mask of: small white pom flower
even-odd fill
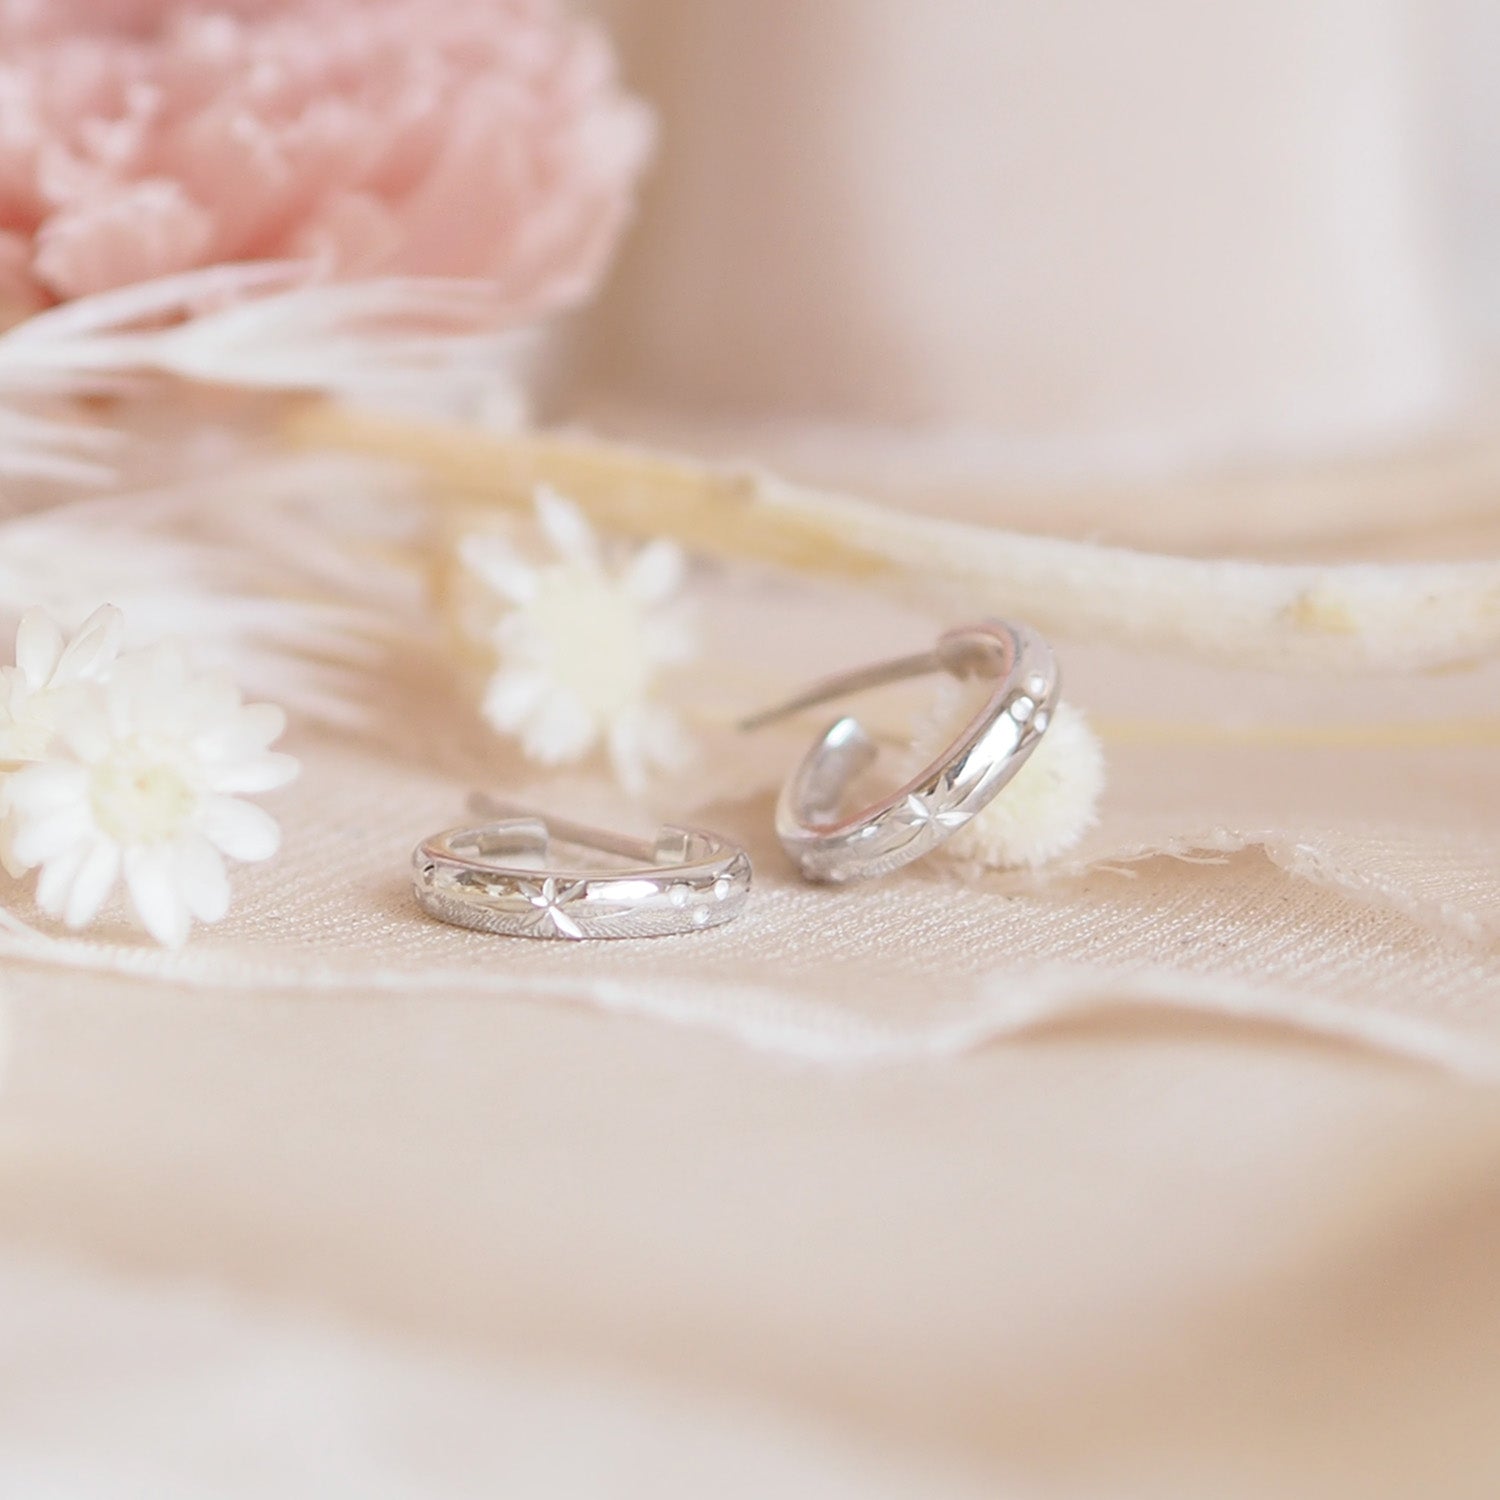
[[[1080,709],[1065,700],[1056,705],[1047,732],[1001,794],[949,840],[944,850],[956,860],[972,860],[991,867],[1040,867],[1076,846],[1098,819],[1098,803],[1105,784],[1105,759],[1101,744]]]
[[[1002,793],[940,846],[942,855],[995,868],[1038,868],[1076,846],[1095,823],[1106,776],[1104,750],[1082,711],[1066,699],[1055,706],[1048,729]],[[901,764],[901,776],[913,775],[933,758],[950,739],[953,727],[965,714],[963,688],[951,679],[943,679],[932,707],[921,717]]]
[[[517,738],[528,757],[548,765],[576,762],[603,744],[619,782],[635,794],[645,789],[651,768],[676,769],[688,758],[688,741],[675,714],[651,698],[662,670],[692,657],[695,642],[688,614],[677,600],[685,574],[685,559],[676,544],[660,539],[641,547],[619,568],[612,567],[587,519],[573,503],[544,486],[535,496],[536,517],[555,560],[537,566],[502,537],[474,534],[461,541],[458,554],[467,569],[504,607],[489,639],[498,664],[488,683],[480,708],[492,728]]]
[[[179,647],[167,643],[118,659],[102,681],[85,681],[58,706],[55,732],[44,756],[7,777],[13,861],[22,869],[40,868],[36,897],[41,910],[77,929],[93,921],[122,877],[134,912],[157,942],[174,947],[185,941],[193,919],[209,923],[224,917],[231,899],[224,858],[253,862],[271,857],[279,846],[279,828],[271,816],[239,796],[267,791],[291,781],[299,769],[294,757],[268,750],[285,726],[283,711],[270,705],[244,705],[235,686],[222,675],[193,675]]]

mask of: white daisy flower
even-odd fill
[[[679,768],[689,755],[688,740],[675,714],[650,698],[662,670],[692,657],[695,637],[685,608],[674,601],[682,586],[686,564],[681,550],[668,540],[653,540],[614,568],[583,513],[570,501],[543,486],[535,496],[536,517],[555,559],[539,566],[528,561],[505,538],[479,533],[463,539],[458,552],[467,569],[504,607],[490,638],[498,663],[480,705],[487,722],[499,732],[516,737],[529,757],[546,764],[574,763],[602,744],[621,785],[636,794],[645,789],[651,768]]]
[[[0,669],[0,772],[44,758],[54,740],[59,709],[82,683],[97,682],[109,672],[118,654],[123,627],[123,617],[115,606],[103,605],[92,614],[69,641],[58,624],[45,610],[31,609],[21,618],[16,636],[15,665]],[[9,811],[8,777],[0,775],[0,864],[13,876],[23,873],[10,850],[12,823]]]
[[[291,780],[299,771],[295,758],[267,748],[284,731],[285,715],[273,705],[243,705],[238,689],[224,675],[192,675],[178,646],[165,644],[119,658],[104,682],[87,682],[59,706],[55,734],[46,756],[8,777],[12,856],[21,869],[40,868],[36,897],[41,910],[77,929],[94,920],[122,876],[133,909],[149,933],[165,946],[179,946],[194,920],[213,922],[225,916],[230,897],[224,858],[253,862],[271,857],[279,845],[279,827],[269,815],[237,794],[266,792]]]
[[[118,655],[124,620],[118,608],[105,604],[93,612],[71,640],[66,640],[62,629],[46,610],[32,609],[22,616],[16,636],[15,665],[0,669],[0,765],[33,761],[45,757],[55,732],[58,709],[70,690],[85,682],[98,681],[108,673]]]

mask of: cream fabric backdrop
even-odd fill
[[[1483,60],[1495,55],[1491,8],[1461,0],[1285,0],[1210,8],[1179,0],[1120,7],[993,0],[829,0],[811,8],[794,0],[611,0],[629,62],[663,112],[663,147],[641,227],[587,337],[586,368],[611,396],[673,413],[910,427],[982,447],[988,469],[1008,478],[1143,470],[1325,450],[1421,432],[1471,400],[1497,324],[1495,152],[1500,118]]]
[[[92,1497],[125,1472],[154,1494],[685,1494],[754,1492],[956,1495],[1203,1496],[1491,1494],[1500,1474],[1493,1428],[1497,1229],[1496,795],[1492,749],[1377,744],[1346,752],[1114,742],[1114,780],[1091,844],[1045,884],[933,865],[858,892],[796,885],[767,834],[771,779],[796,742],[790,732],[687,790],[708,820],[747,839],[760,871],[753,910],[723,931],[625,948],[501,944],[423,919],[405,894],[404,863],[413,838],[453,817],[476,780],[567,810],[625,813],[592,778],[529,782],[427,685],[392,695],[384,750],[303,735],[306,779],[279,799],[290,842],[276,866],[243,872],[235,915],[180,956],[161,956],[121,929],[69,944],[12,937],[4,975],[14,1048],[0,1119],[0,1231],[24,1259],[0,1266],[7,1329],[0,1471],[22,1493]],[[1104,718],[1130,701],[1209,724],[1355,720],[1362,685],[1240,681],[1074,649],[1064,657],[1075,692]],[[771,604],[798,672],[907,638],[922,622],[779,592]],[[1491,675],[1448,682],[1430,705],[1447,715],[1491,697]],[[229,1290],[220,1311],[195,1305],[182,1278]],[[1426,721],[1400,693],[1382,723]]]

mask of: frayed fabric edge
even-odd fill
[[[1310,836],[1296,836],[1276,831],[1216,827],[1167,839],[1125,843],[1109,848],[1093,848],[1086,857],[1063,859],[1033,872],[980,870],[971,864],[955,862],[955,867],[996,880],[1005,893],[1045,890],[1071,880],[1099,874],[1131,875],[1134,867],[1159,858],[1191,864],[1216,864],[1242,853],[1259,852],[1284,874],[1331,891],[1356,904],[1402,917],[1429,934],[1459,939],[1482,946],[1500,940],[1500,912],[1490,916],[1456,903],[1423,899],[1397,882],[1329,854]]]
[[[1066,1022],[1146,1010],[1160,1010],[1272,1027],[1431,1067],[1485,1085],[1500,1083],[1500,1044],[1468,1037],[1426,1020],[1299,990],[1259,986],[1218,976],[1181,973],[1157,968],[1125,970],[1069,965],[990,971],[978,979],[973,1014],[920,1026],[885,1025],[816,1000],[757,985],[716,986],[707,1006],[698,983],[529,977],[518,979],[461,971],[352,970],[231,960],[221,953],[166,953],[154,949],[95,944],[0,927],[0,958],[154,980],[190,988],[346,993],[362,989],[409,997],[417,994],[586,1003],[608,1012],[675,1024],[731,1038],[753,1050],[811,1064],[855,1068],[954,1058]]]

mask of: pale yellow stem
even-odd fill
[[[1500,652],[1500,562],[1420,565],[1293,566],[1173,557],[945,521],[798,485],[764,474],[565,435],[530,432],[502,436],[452,424],[411,422],[321,404],[295,410],[286,433],[294,443],[352,450],[416,466],[432,477],[435,496],[461,505],[525,509],[537,484],[549,484],[575,499],[598,525],[636,537],[670,536],[695,552],[865,583],[954,619],[990,613],[1014,614],[1063,639],[1112,641],[1235,665],[1316,671],[1431,671],[1463,667]]]
[[[1092,716],[1090,722],[1104,742],[1120,746],[1362,750],[1412,750],[1478,748],[1500,748],[1500,720],[1415,721],[1404,723],[1332,724],[1224,724],[1126,719]]]

